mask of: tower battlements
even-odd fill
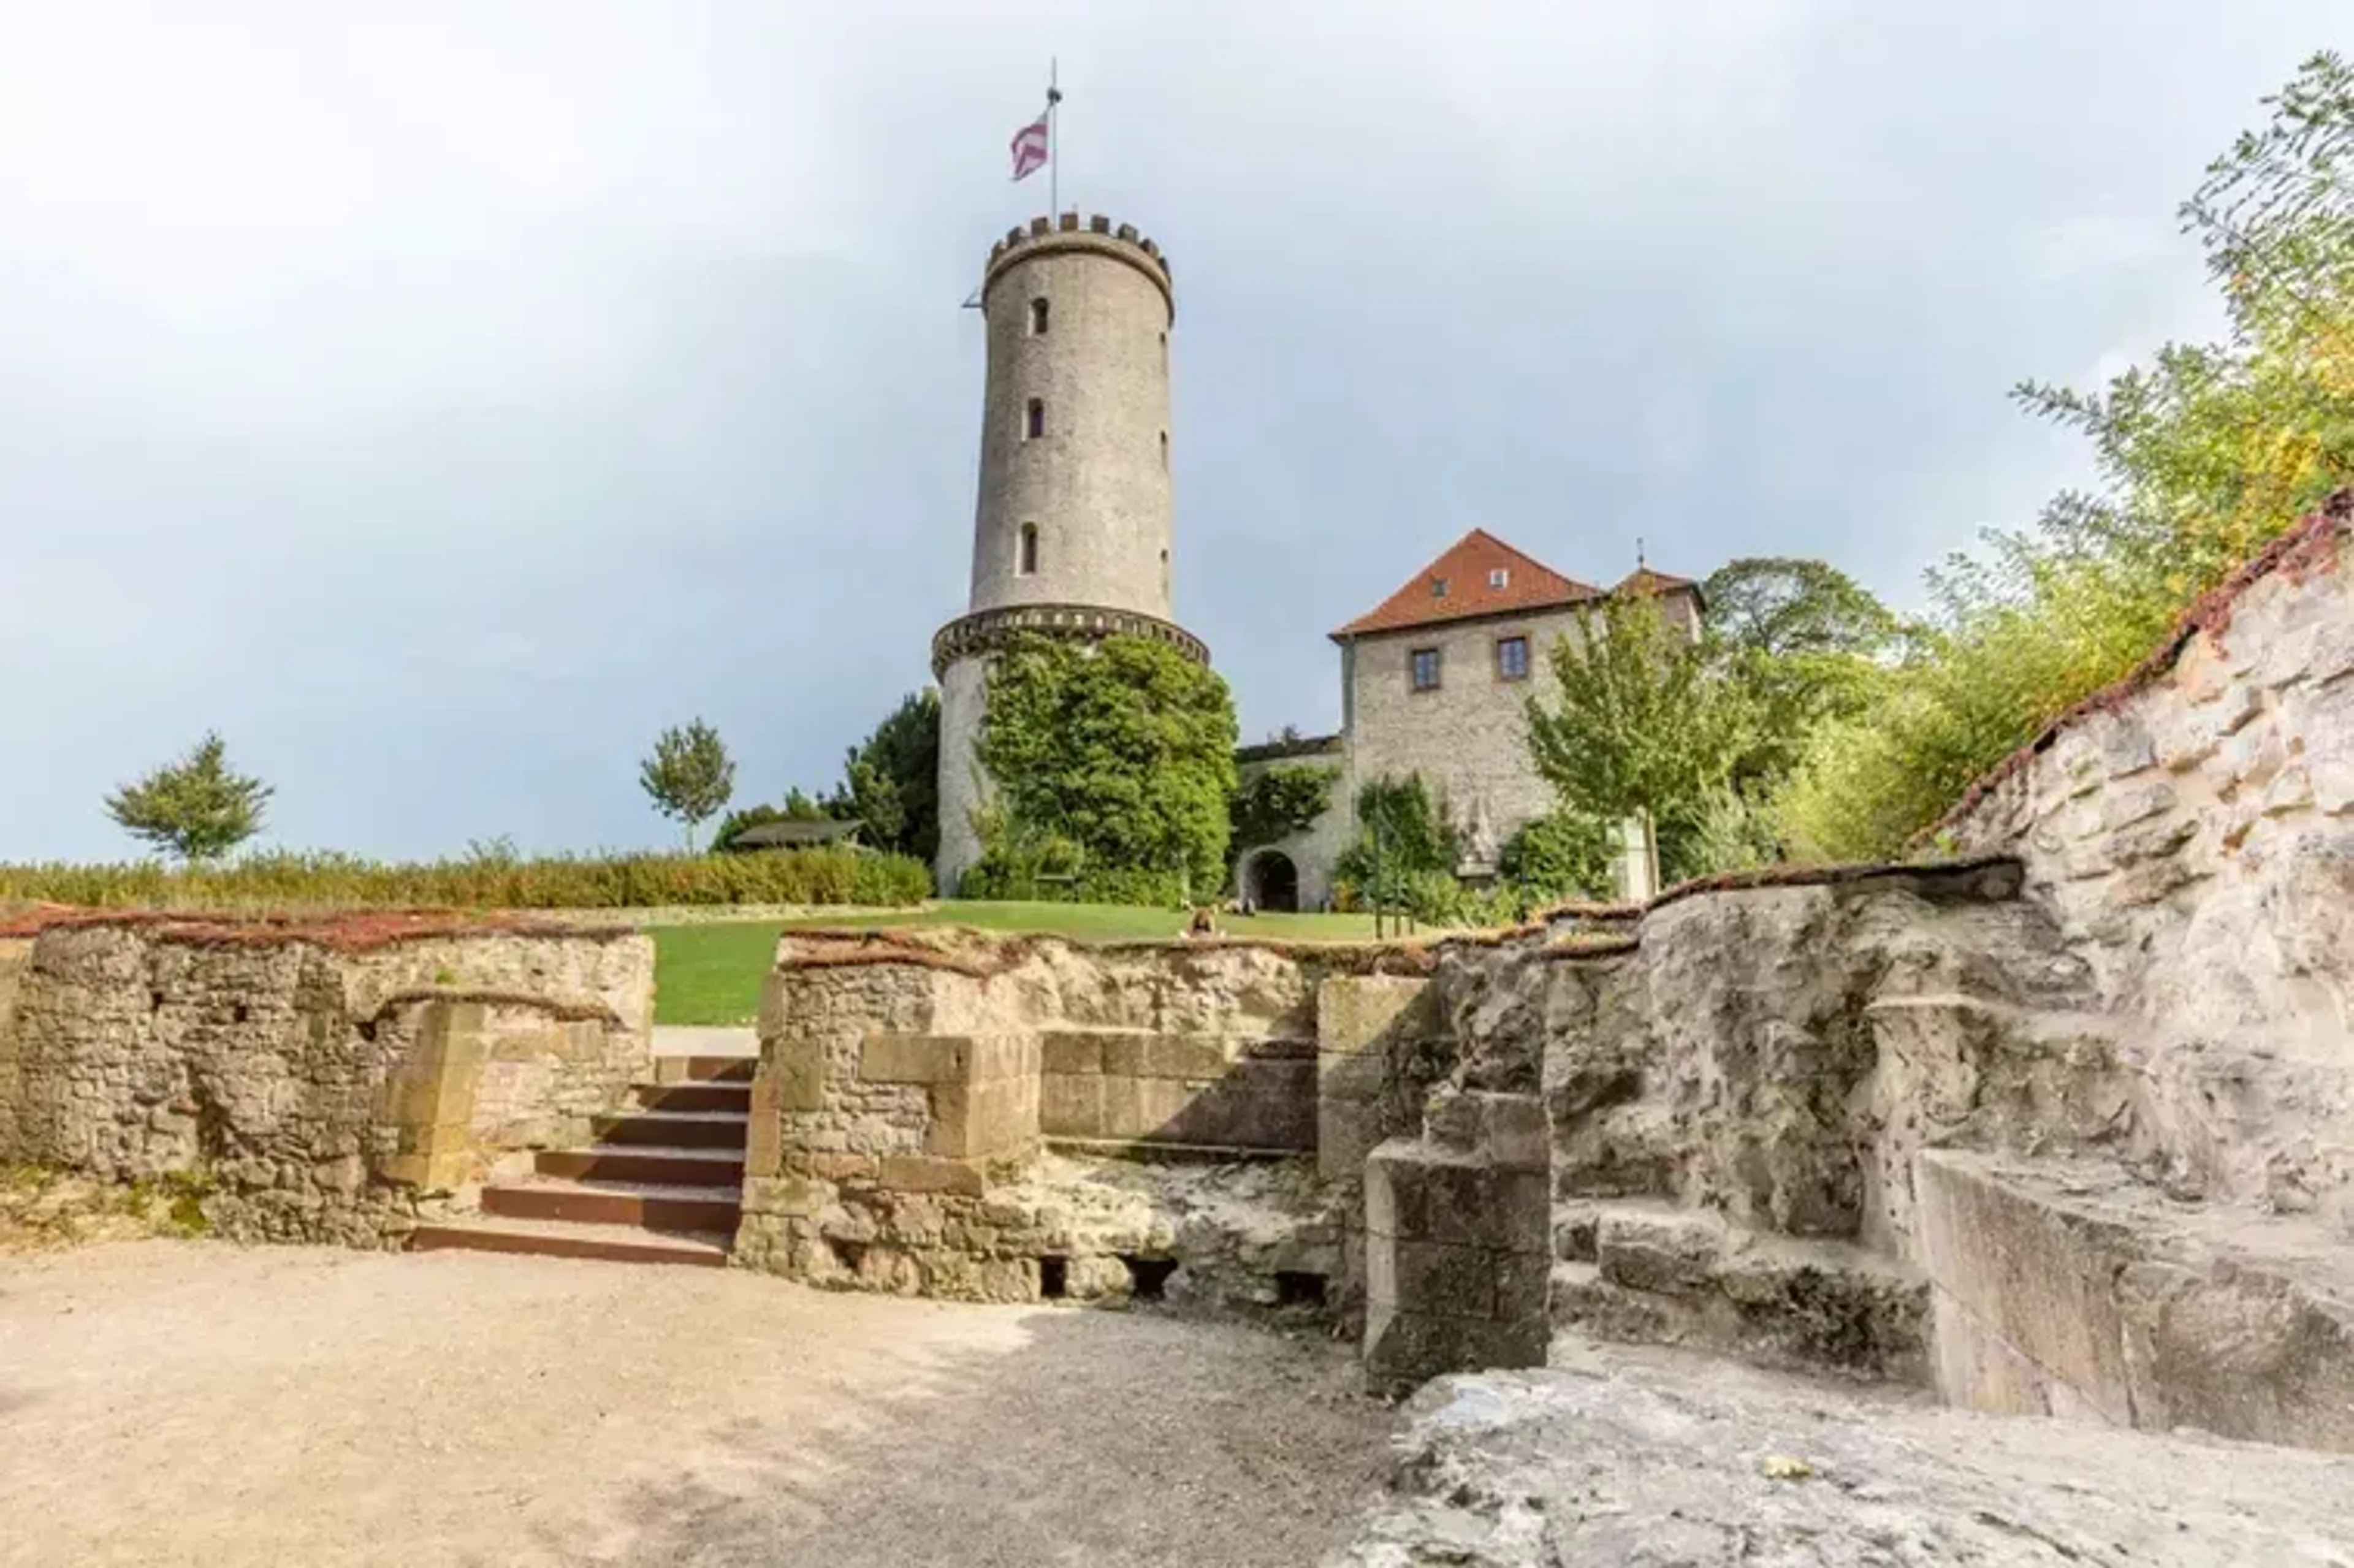
[[[1141,235],[1134,224],[1118,223],[1107,215],[1083,215],[1072,210],[1055,218],[1041,216],[1011,229],[991,247],[981,296],[985,307],[990,289],[1010,270],[1033,259],[1060,252],[1087,252],[1111,257],[1135,268],[1159,289],[1172,322],[1174,314],[1173,273],[1169,260],[1153,238]]]

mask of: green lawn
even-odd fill
[[[1167,938],[1181,935],[1189,916],[1180,911],[1129,906],[974,901],[899,912],[811,917],[789,921],[704,923],[652,927],[656,946],[657,1022],[663,1024],[730,1025],[751,1022],[778,936],[784,929],[865,929],[962,924],[995,931],[1056,934],[1075,940],[1100,942]],[[1292,940],[1363,940],[1373,935],[1370,915],[1264,914],[1251,917],[1219,916],[1221,932]]]

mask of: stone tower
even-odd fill
[[[1207,650],[1172,620],[1172,493],[1171,466],[1169,343],[1175,305],[1170,269],[1154,242],[1129,226],[1072,212],[1013,230],[992,248],[981,289],[987,361],[969,610],[934,635],[931,666],[941,694],[939,889],[949,894],[981,853],[970,815],[989,796],[973,753],[985,704],[988,656],[1015,631],[1092,640],[1117,633],[1159,637],[1206,664]]]

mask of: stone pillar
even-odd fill
[[[1373,1150],[1366,1165],[1367,1311],[1363,1352],[1367,1387],[1377,1393],[1402,1393],[1432,1377],[1451,1372],[1543,1365],[1550,1339],[1546,1300],[1550,1259],[1549,1139],[1543,1104],[1537,1097],[1443,1090],[1433,1097],[1422,1139],[1393,1139]]]
[[[380,1160],[378,1172],[384,1179],[428,1192],[449,1192],[476,1178],[472,1128],[477,1086],[487,1050],[484,1004],[435,1000],[422,1004],[414,1017],[415,1048],[388,1072],[383,1088],[380,1121],[394,1129],[393,1151]]]

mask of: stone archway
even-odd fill
[[[1241,885],[1242,895],[1250,908],[1265,911],[1293,912],[1299,908],[1299,872],[1294,861],[1281,851],[1269,849],[1254,853],[1245,863]]]

